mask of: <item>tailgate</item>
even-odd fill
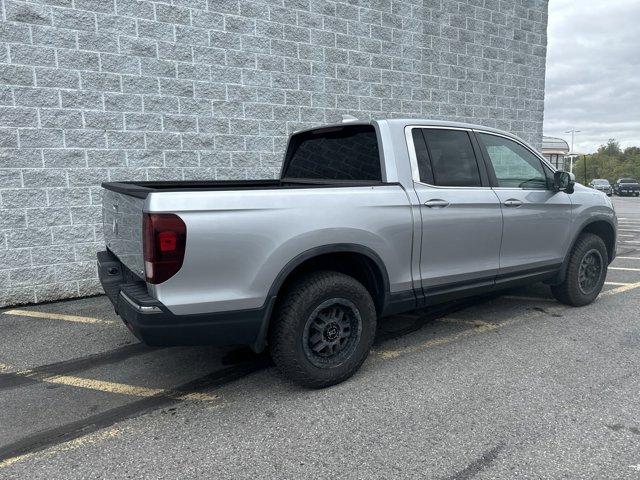
[[[103,217],[103,231],[107,248],[128,268],[140,278],[144,279],[143,243],[142,238],[142,230],[143,208],[146,200],[110,190],[104,188],[102,205]]]

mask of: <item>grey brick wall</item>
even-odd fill
[[[94,255],[102,247],[99,183],[110,180],[266,178],[276,176],[287,134],[301,126],[337,120],[343,112],[363,118],[410,116],[471,121],[511,131],[538,145],[541,140],[543,110],[547,0],[283,0],[261,1],[229,0],[39,0],[32,2],[2,0],[0,31],[0,306],[98,293]]]

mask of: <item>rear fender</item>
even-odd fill
[[[274,306],[281,289],[289,275],[305,262],[319,256],[331,253],[358,253],[364,255],[374,262],[381,274],[383,285],[383,295],[382,304],[386,305],[388,301],[390,289],[388,272],[383,261],[377,253],[369,247],[360,244],[350,243],[335,243],[313,247],[299,254],[288,262],[280,271],[275,278],[270,287],[266,303],[266,309],[264,318],[256,343],[252,345],[252,349],[257,352],[261,352],[266,347],[266,339]]]

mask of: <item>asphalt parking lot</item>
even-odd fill
[[[357,376],[340,385],[319,391],[301,389],[284,380],[265,356],[256,356],[243,350],[212,348],[151,348],[138,344],[115,315],[107,299],[100,297],[0,310],[0,478],[383,478],[398,477],[455,479],[488,478],[640,478],[640,198],[614,198],[619,218],[618,258],[611,265],[603,293],[593,305],[575,309],[556,303],[543,285],[384,319],[373,352]]]

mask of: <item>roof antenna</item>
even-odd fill
[[[342,114],[342,118],[341,123],[347,123],[354,122],[359,120],[358,118],[352,115],[346,114]]]

